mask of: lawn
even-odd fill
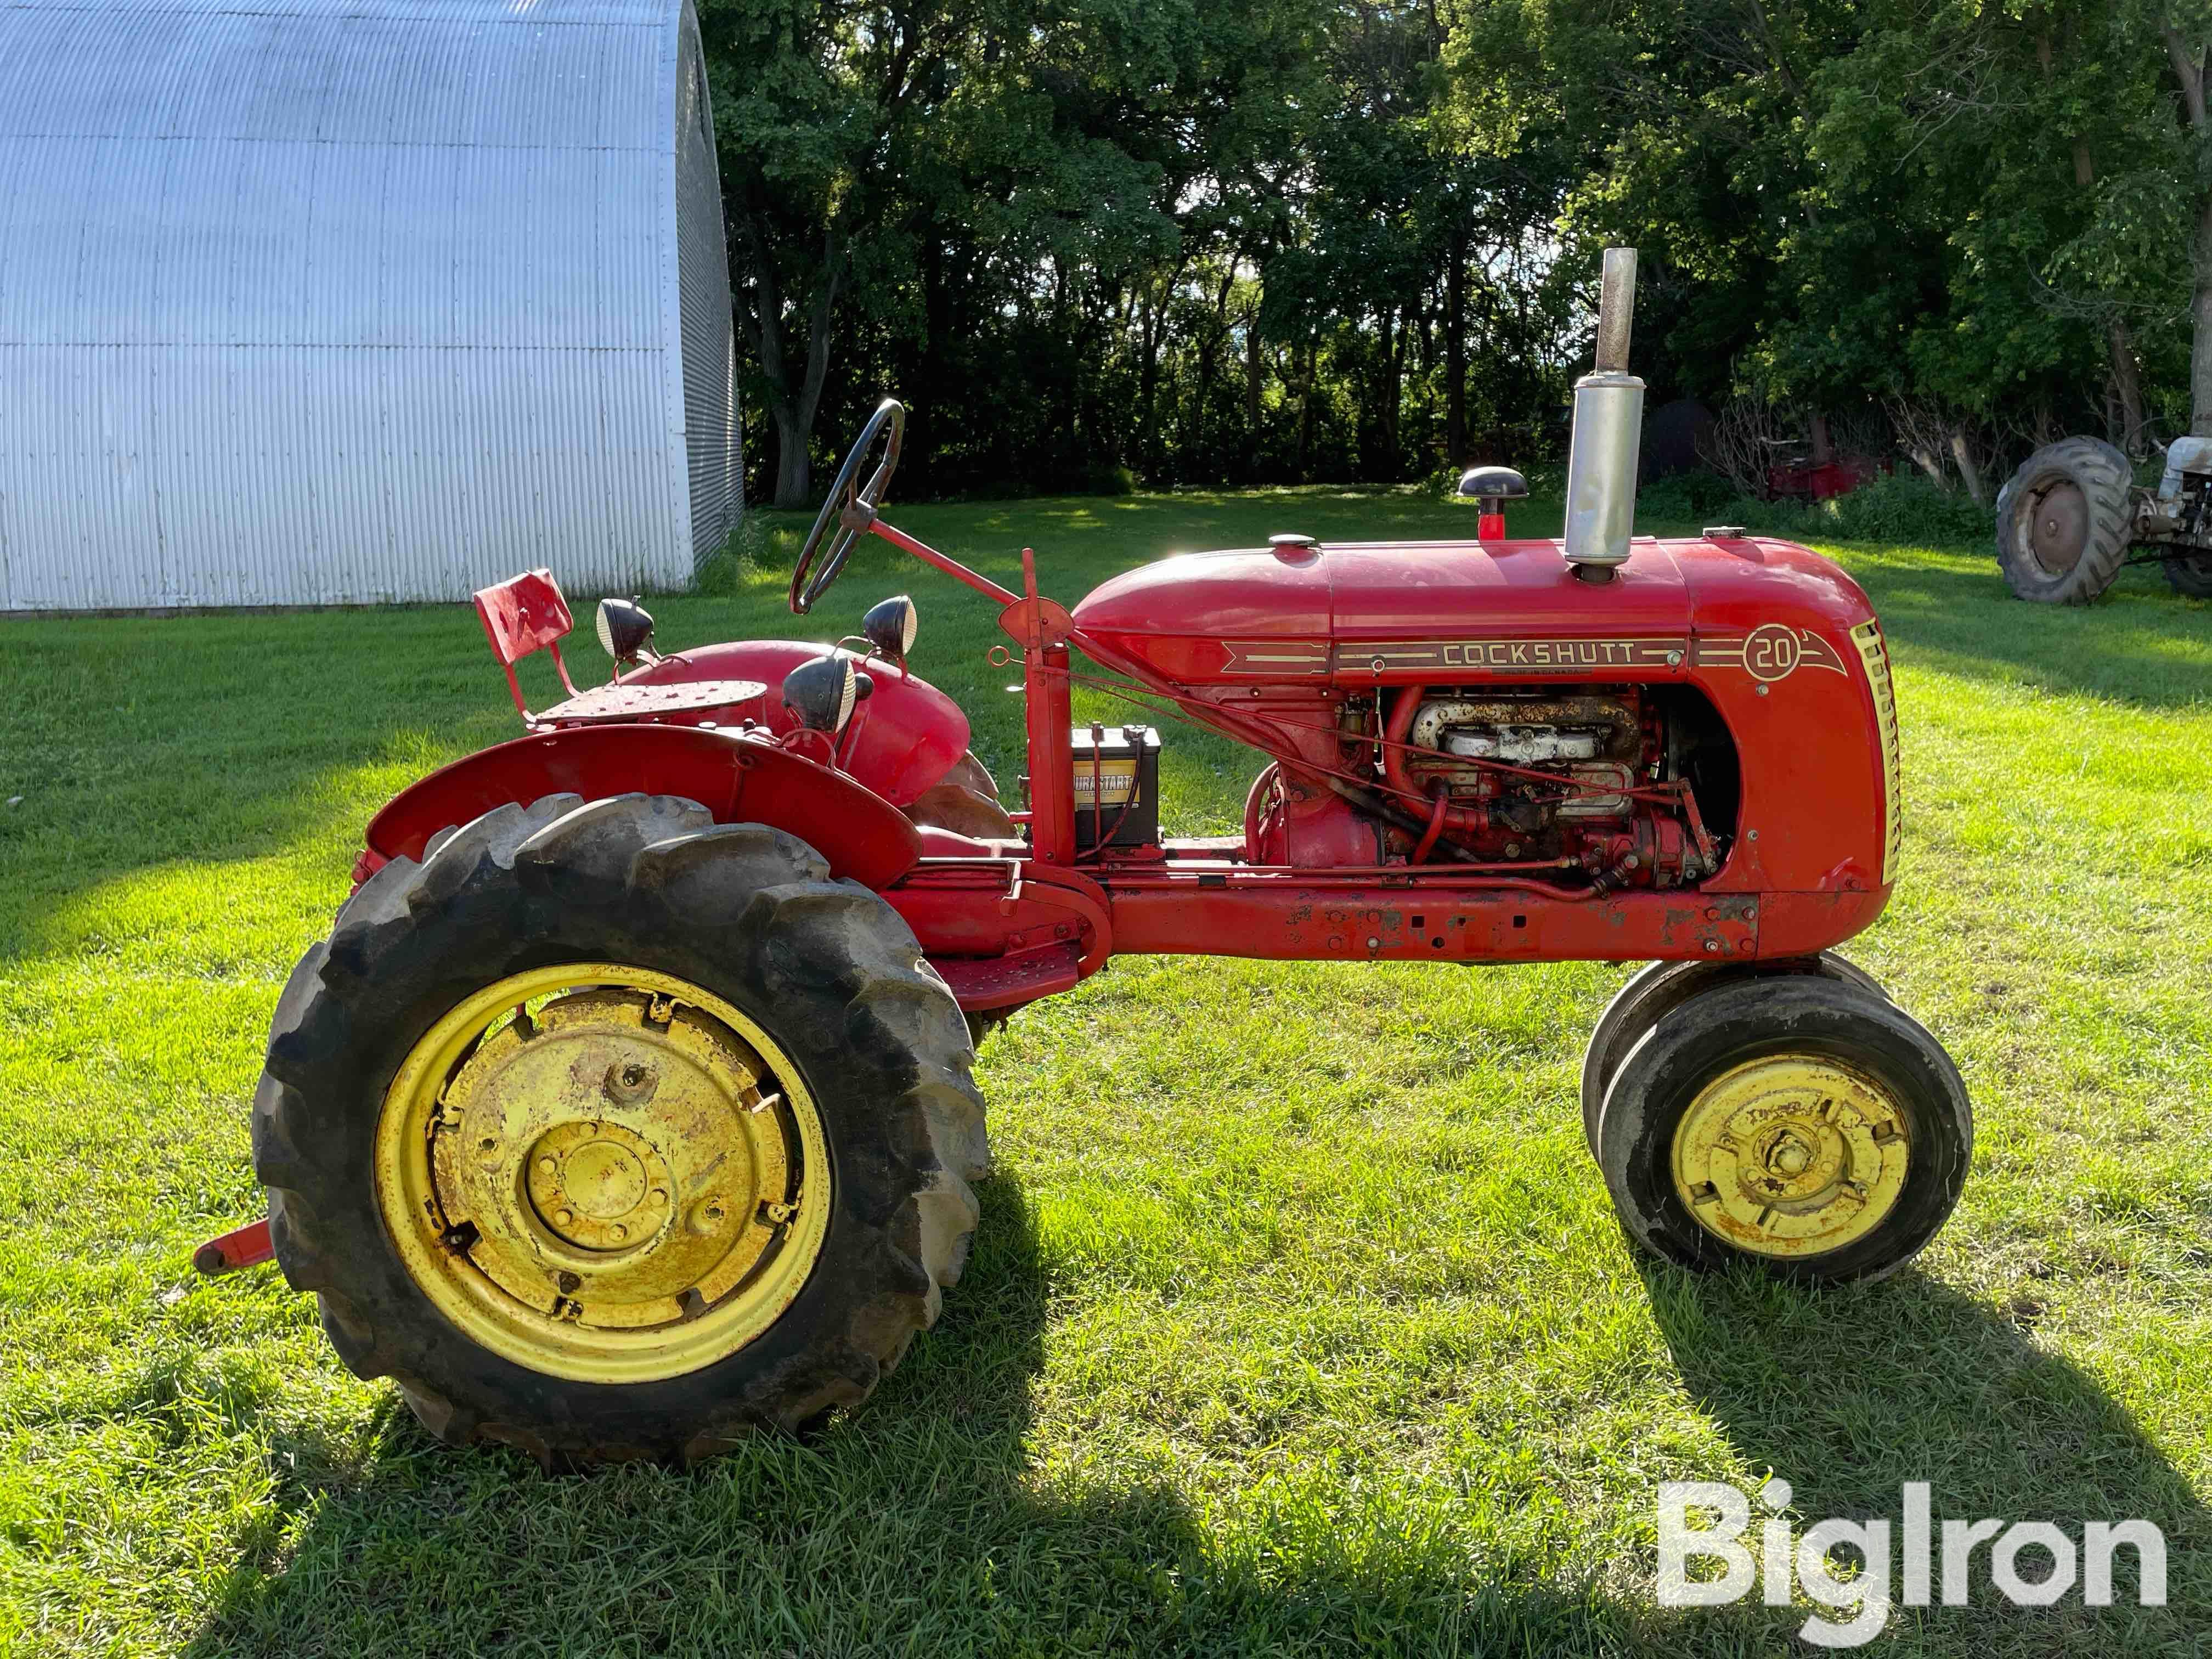
[[[550,1477],[518,1453],[438,1449],[384,1386],[352,1380],[276,1273],[197,1281],[191,1245],[258,1212],[245,1110],[281,981],[343,896],[361,825],[382,799],[433,765],[514,731],[506,693],[468,610],[0,623],[1,799],[0,964],[0,1649],[46,1653],[1170,1652],[1763,1654],[1789,1648],[1806,1607],[1668,1613],[1653,1603],[1656,1481],[1789,1480],[1796,1518],[1898,1514],[1900,1482],[1929,1480],[1938,1516],[2154,1520],[2171,1540],[2170,1606],[2007,1609],[1978,1572],[1975,1607],[1896,1612],[1881,1654],[2203,1653],[2212,1620],[2212,613],[2138,570],[2086,614],[2014,604],[1979,550],[1833,549],[1876,599],[1897,661],[1908,793],[1903,884],[1884,918],[1850,948],[1957,1055],[1978,1112],[1975,1167],[1957,1217],[1915,1267],[1882,1285],[1818,1291],[1654,1268],[1626,1249],[1581,1139],[1575,1085],[1583,1038],[1626,969],[1588,964],[1495,969],[1127,959],[992,1038],[979,1063],[998,1158],[975,1259],[941,1322],[868,1407],[807,1445],[763,1442],[690,1474],[641,1466]],[[1295,529],[1334,538],[1464,532],[1465,511],[1407,495],[1307,492],[915,507],[893,517],[1009,581],[1026,539],[1061,599],[1157,553]],[[848,629],[873,598],[908,588],[924,611],[916,666],[962,700],[1001,780],[1018,772],[1018,702],[986,661],[991,607],[934,574],[871,550],[807,623],[781,611],[788,530],[763,516],[759,564],[717,569],[702,594],[654,600],[664,642]],[[1170,829],[1229,828],[1255,763],[1176,726],[1164,766]]]

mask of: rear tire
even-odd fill
[[[1675,1008],[1645,1032],[1615,1073],[1601,1114],[1599,1161],[1622,1223],[1637,1243],[1675,1264],[1702,1270],[1746,1261],[1787,1277],[1824,1281],[1880,1278],[1898,1269],[1928,1243],[1956,1205],[1972,1156],[1972,1120],[1963,1082],[1939,1042],[1901,1010],[1853,985],[1802,975],[1712,987]]]
[[[1603,1012],[1587,1044],[1581,1073],[1581,1105],[1587,1146],[1594,1158],[1598,1154],[1600,1119],[1607,1091],[1621,1060],[1658,1019],[1693,996],[1718,985],[1765,976],[1811,974],[1855,985],[1885,1001],[1888,995],[1871,975],[1831,951],[1816,957],[1741,963],[1717,963],[1700,960],[1662,961],[1647,964],[1620,988]]]
[[[2047,446],[2032,454],[1999,492],[1995,514],[1996,555],[2008,587],[2015,597],[2040,603],[2087,605],[2106,590],[2117,575],[2130,547],[2132,470],[2125,456],[2111,444],[2087,437],[2071,437]]]
[[[295,970],[279,1003],[252,1121],[256,1173],[269,1190],[276,1256],[294,1289],[315,1292],[338,1357],[359,1376],[392,1376],[423,1425],[451,1445],[491,1438],[524,1447],[544,1462],[639,1456],[694,1461],[761,1427],[793,1431],[866,1398],[936,1315],[965,1261],[988,1155],[965,1022],[901,918],[874,892],[830,877],[822,858],[799,839],[766,826],[719,824],[696,802],[637,794],[585,804],[571,794],[502,807],[432,839],[423,860],[393,860],[362,887]],[[752,1030],[758,1068],[734,1122],[760,1122],[803,1093],[827,1156],[791,1158],[787,1207],[763,1199],[757,1223],[738,1176],[708,1174],[746,1226],[796,1239],[801,1226],[773,1212],[826,1208],[787,1285],[741,1327],[722,1320],[747,1290],[701,1276],[716,1299],[684,1291],[681,1317],[653,1328],[592,1327],[592,1310],[536,1291],[505,1295],[474,1224],[429,1224],[452,1265],[427,1275],[404,1241],[419,1218],[391,1213],[392,1114],[428,1042],[489,989],[573,964],[605,964],[616,987],[678,981],[728,1014],[719,1025],[679,999],[676,1017],[729,1038],[732,1021]],[[576,1247],[582,1275],[606,1259],[611,1280],[649,1249],[700,1253],[708,1204],[667,1174],[672,1148],[621,1124],[621,1078],[609,1066],[603,1102],[594,1071],[574,1109],[515,1084],[501,1109],[538,1139],[483,1181],[496,1194],[549,1170],[581,1194],[575,1158],[539,1157],[586,1141],[599,1176],[657,1183],[647,1199],[627,1188],[605,1213],[656,1217],[629,1239],[586,1198],[553,1197]],[[526,1018],[493,1019],[453,1066],[417,1158],[433,1187],[477,1144],[446,1133],[466,1081],[504,1029],[509,1054],[593,1015],[669,1023],[670,1014],[635,1012],[645,992],[582,988],[557,994]],[[583,1338],[612,1346],[603,1366],[580,1381],[570,1349]],[[727,1349],[689,1350],[706,1328],[734,1332]],[[483,1163],[492,1164],[496,1119],[486,1119]]]

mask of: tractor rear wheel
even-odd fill
[[[2006,581],[2016,598],[2045,603],[2087,605],[2112,585],[2131,545],[2130,467],[2125,455],[2109,443],[2087,437],[2070,437],[2046,446],[2033,453],[1999,492],[1995,512],[1997,557]]]
[[[1598,1155],[1600,1117],[1607,1088],[1622,1059],[1660,1018],[1699,993],[1721,984],[1777,975],[1808,974],[1856,985],[1884,1000],[1887,994],[1872,975],[1832,951],[1824,951],[1814,957],[1759,962],[1718,963],[1704,960],[1656,961],[1638,972],[1619,989],[1592,1031],[1582,1064],[1580,1096],[1586,1143],[1593,1157]]]
[[[2189,598],[2212,599],[2212,554],[2197,553],[2166,558],[2163,562],[2166,580],[2176,592]]]
[[[988,1153],[965,1023],[897,913],[790,835],[757,824],[721,824],[689,799],[635,795],[506,805],[432,839],[422,860],[393,860],[362,886],[295,970],[280,1001],[252,1117],[256,1171],[269,1191],[276,1255],[294,1289],[314,1291],[338,1356],[359,1376],[392,1376],[422,1424],[449,1443],[503,1440],[555,1461],[711,1455],[754,1428],[794,1431],[867,1395],[936,1314],[964,1263]]]
[[[1935,1038],[1899,1008],[1853,984],[1802,974],[1716,986],[1695,995],[1654,1024],[1624,1059],[1609,1087],[1601,1116],[1599,1161],[1624,1227],[1649,1251],[1698,1270],[1746,1261],[1791,1277],[1818,1279],[1876,1279],[1899,1268],[1928,1243],[1957,1203],[1972,1154],[1972,1110],[1957,1070]]]

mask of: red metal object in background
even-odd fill
[[[203,1276],[217,1276],[263,1264],[273,1259],[274,1252],[267,1216],[252,1223],[221,1235],[199,1245],[193,1254],[193,1267]]]
[[[1882,464],[1867,457],[1850,456],[1817,465],[1783,465],[1769,468],[1766,480],[1768,499],[1794,499],[1812,501],[1824,501],[1846,495],[1869,483],[1885,469]]]

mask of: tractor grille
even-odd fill
[[[1878,623],[1871,620],[1853,629],[1851,636],[1863,658],[1873,697],[1881,759],[1886,824],[1881,881],[1891,883],[1901,844],[1901,802],[1899,785],[1899,748],[1894,695],[1886,645]]]

